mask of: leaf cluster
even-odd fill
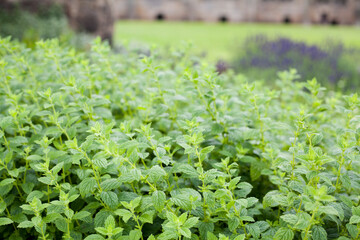
[[[111,52],[109,46],[96,39],[89,52],[78,53],[73,49],[60,46],[57,40],[39,41],[33,50],[3,37],[0,44],[0,239],[81,239],[158,240],[185,239],[218,240],[269,239],[285,240],[360,239],[360,163],[359,154],[360,134],[359,99],[357,94],[347,95],[327,91],[317,83],[316,79],[306,82],[293,81],[299,77],[295,70],[279,72],[275,87],[271,89],[259,82],[248,83],[245,79],[230,72],[217,76],[214,68],[180,48],[161,54],[154,48],[148,57],[139,55],[137,51],[128,51],[118,55]]]

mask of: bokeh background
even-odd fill
[[[246,76],[250,80],[263,80],[269,84],[278,71],[294,68],[298,70],[302,80],[316,79],[328,88],[355,91],[360,87],[360,0],[0,0],[0,36],[9,37],[25,42],[29,48],[34,47],[37,40],[59,37],[62,43],[71,45],[79,51],[86,51],[93,37],[99,36],[113,46],[114,51],[127,47],[139,49],[139,53],[151,54],[155,46],[168,52],[175,47],[183,47],[199,58],[206,58],[209,63],[214,65],[219,73],[229,71]]]

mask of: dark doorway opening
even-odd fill
[[[328,17],[327,13],[323,13],[321,16],[321,18],[320,22],[323,24],[327,24],[328,22]]]
[[[226,16],[222,16],[219,18],[219,22],[225,23],[229,21],[227,17]]]
[[[290,17],[289,16],[285,16],[283,20],[283,23],[288,24],[292,23],[292,21]]]
[[[331,21],[331,25],[335,26],[339,24],[338,20],[337,19],[334,19]]]
[[[156,15],[156,20],[161,21],[165,20],[165,18],[164,14],[160,13]]]

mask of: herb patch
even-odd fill
[[[89,52],[79,53],[65,46],[60,46],[57,40],[39,41],[34,49],[27,49],[24,45],[2,38],[0,44],[0,239],[126,239],[130,240],[205,239],[211,240],[272,239],[287,240],[360,239],[360,169],[359,152],[360,136],[359,99],[357,94],[347,95],[327,91],[314,80],[306,82],[293,81],[299,77],[295,70],[280,72],[276,78],[276,86],[271,89],[260,82],[248,83],[241,77],[228,72],[218,76],[215,69],[203,62],[195,65],[194,58],[180,49],[163,55],[155,50],[147,57],[139,57],[138,53],[129,51],[114,55],[108,46],[96,40]]]

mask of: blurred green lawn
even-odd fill
[[[310,43],[320,44],[327,39],[338,40],[342,41],[346,46],[355,47],[360,47],[360,28],[353,26],[317,26],[295,25],[269,24],[247,23],[236,24],[230,23],[223,24],[219,23],[185,22],[173,22],[129,21],[119,21],[116,25],[115,42],[128,41],[133,41],[164,46],[174,46],[174,44],[179,44],[183,41],[190,41],[194,43],[196,49],[199,53],[206,52],[210,59],[230,59],[243,40],[250,35],[261,34],[265,34],[271,37],[280,36],[288,37],[297,40],[301,40]]]

